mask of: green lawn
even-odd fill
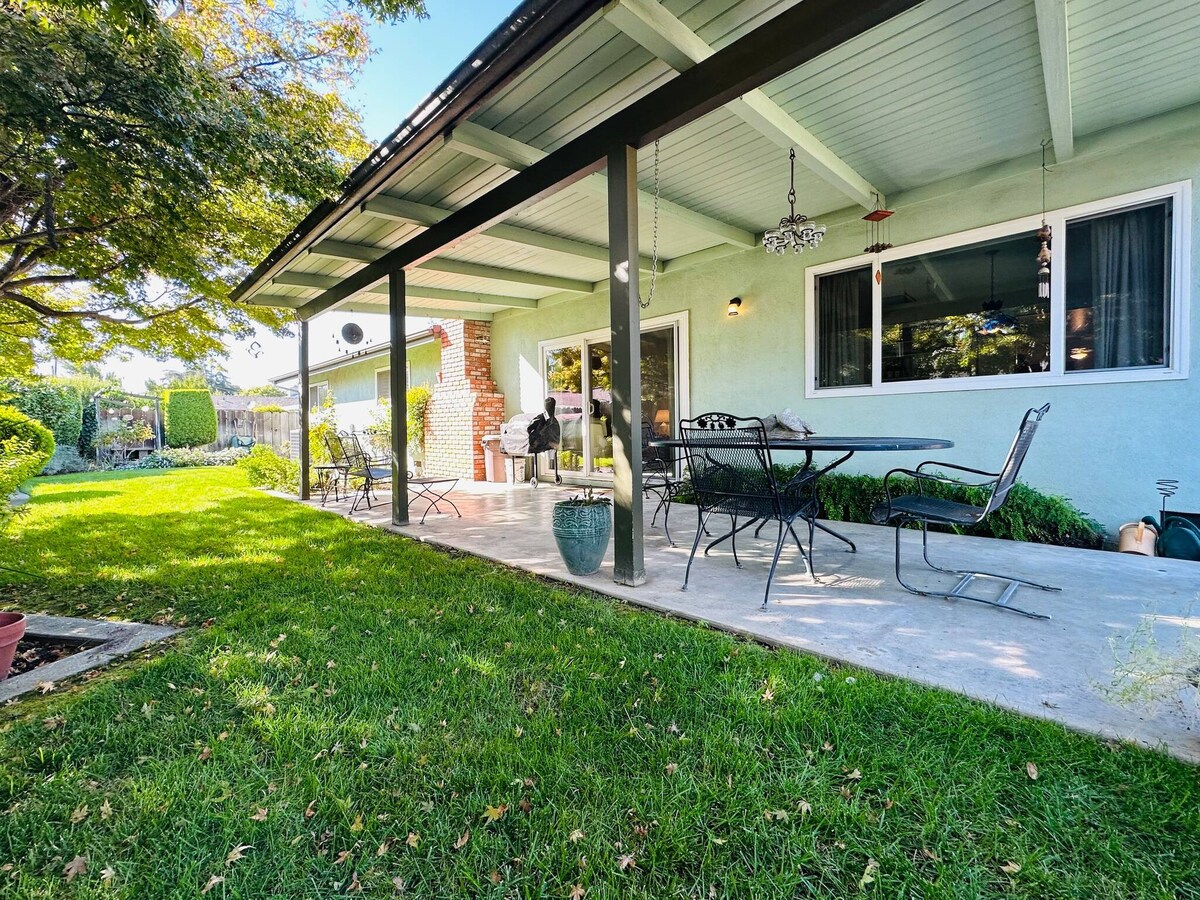
[[[1,545],[4,565],[46,575],[44,583],[4,574],[0,607],[175,623],[187,630],[169,646],[0,713],[0,897],[196,897],[280,896],[547,897],[629,897],[1200,897],[1200,772],[1156,754],[1096,741],[957,697],[757,645],[562,588],[473,559],[458,558],[248,489],[237,470],[209,470],[65,477],[38,482],[30,508]],[[88,870],[67,882],[63,866],[85,856]]]

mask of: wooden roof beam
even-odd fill
[[[519,270],[491,266],[460,260],[441,257],[434,257],[421,262],[416,268],[427,271],[439,272],[488,279],[585,294],[592,292],[592,282]],[[315,255],[364,263],[373,263],[384,257],[389,251],[383,247],[327,239],[314,244],[308,252]]]
[[[1046,96],[1055,161],[1062,162],[1074,156],[1073,119],[1069,62],[1069,50],[1067,4],[1066,0],[1034,0]]]
[[[530,247],[607,264],[609,251],[606,247],[508,224],[501,223],[484,230],[481,234],[494,239],[526,247]],[[381,195],[363,203],[361,209],[364,214],[423,227],[430,227],[450,215],[451,211],[389,195]],[[651,267],[650,257],[641,256],[640,267],[648,272]]]
[[[469,122],[459,124],[447,137],[446,146],[473,157],[516,171],[522,171],[548,156],[546,152]],[[756,236],[751,232],[687,208],[660,197],[659,212],[662,217],[670,219],[716,237],[722,242],[745,248],[756,247]],[[607,200],[607,176],[596,171],[570,186]],[[653,194],[638,190],[638,204],[641,212],[652,217],[654,208]]]
[[[783,149],[795,148],[799,163],[856,203],[868,209],[873,208],[877,196],[883,202],[882,193],[761,91],[756,89],[727,104],[726,108]],[[713,55],[715,51],[703,40],[656,0],[617,0],[606,8],[604,15],[612,24],[679,73],[683,72]]]
[[[406,284],[407,296],[420,299],[448,301],[483,306],[502,308],[537,308],[539,301],[534,299],[417,285],[410,282]],[[300,287],[317,291],[329,290],[337,286],[341,279],[337,277],[312,273],[284,272],[272,279],[272,283],[282,286]],[[369,288],[362,293],[387,296],[389,292],[386,282]],[[307,298],[276,296],[272,299],[287,299],[299,305],[307,302]],[[252,302],[257,302],[258,297],[254,297]]]

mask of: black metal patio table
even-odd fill
[[[804,469],[814,469],[814,478],[818,479],[844,464],[858,452],[895,452],[937,450],[951,448],[955,445],[951,440],[939,438],[877,436],[830,436],[812,435],[804,437],[792,432],[781,432],[777,430],[767,433],[767,442],[773,454],[779,452],[803,452],[805,456]],[[647,443],[651,447],[684,449],[684,442],[677,438],[658,438]],[[815,527],[846,543],[852,552],[856,552],[856,547],[852,540],[818,521]],[[830,452],[842,454],[830,463],[814,468],[813,453]],[[711,447],[723,447],[719,439],[709,438],[704,445]]]
[[[423,524],[428,513],[432,510],[441,511],[439,503],[443,501],[449,504],[454,510],[458,517],[462,517],[455,503],[448,496],[455,487],[459,479],[455,477],[429,476],[409,476],[407,483],[410,491],[414,493],[407,502],[411,506],[414,501],[422,500],[428,502],[418,524]]]

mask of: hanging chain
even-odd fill
[[[654,146],[654,179],[652,233],[652,263],[650,281],[650,287],[646,299],[639,304],[642,309],[648,308],[654,297],[659,266],[659,216],[660,194],[659,159],[660,143],[656,140]]]

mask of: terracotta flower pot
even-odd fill
[[[26,617],[22,613],[0,612],[0,680],[6,679],[9,674],[18,643],[25,634],[26,626]]]

